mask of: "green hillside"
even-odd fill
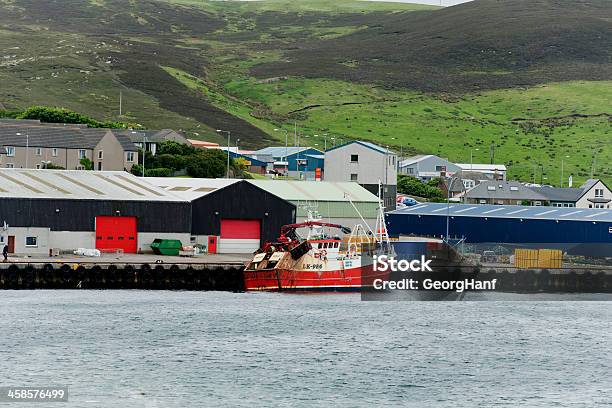
[[[167,1],[79,0],[40,2],[32,0],[0,0],[0,109],[21,109],[34,104],[66,107],[103,120],[139,123],[150,128],[177,128],[193,138],[217,140],[216,128],[229,129],[245,147],[258,147],[284,138],[284,134],[273,129],[282,127],[293,132],[296,122],[303,143],[322,148],[328,142],[361,138],[385,144],[405,154],[434,152],[455,161],[469,161],[471,150],[476,161],[488,161],[492,143],[495,147],[495,160],[509,165],[511,176],[559,183],[560,163],[563,157],[566,172],[581,181],[589,176],[595,161],[595,174],[612,180],[612,142],[610,102],[612,98],[611,45],[612,7],[608,1],[522,0],[484,0],[445,9],[399,3],[308,0],[303,1],[271,0],[252,2],[178,0]],[[119,93],[123,95],[123,115],[119,116]]]

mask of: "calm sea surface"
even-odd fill
[[[0,291],[0,386],[65,385],[70,389],[69,403],[41,404],[12,404],[17,407],[93,407],[338,406],[478,407],[591,407],[612,406],[612,302],[361,302],[358,295],[303,295],[144,291]]]

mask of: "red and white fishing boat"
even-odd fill
[[[381,205],[375,233],[371,230],[367,234],[361,224],[357,224],[352,230],[341,225],[323,222],[314,212],[309,211],[308,219],[304,222],[282,226],[279,238],[273,242],[266,242],[247,265],[244,272],[245,289],[249,291],[357,291],[371,286],[375,279],[388,279],[389,272],[377,272],[373,270],[372,255],[385,253],[390,254],[393,250],[390,244],[384,220],[384,213]],[[329,228],[345,234],[344,239],[338,234],[333,235],[328,232]],[[297,231],[306,229],[307,233],[305,239]]]

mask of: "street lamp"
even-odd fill
[[[479,151],[479,148],[474,148],[476,149],[470,149],[470,171],[473,171],[473,151]]]
[[[560,187],[563,188],[564,178],[564,158],[568,158],[571,156],[567,155],[564,157],[562,157],[561,162],[561,174]]]
[[[285,161],[288,154],[288,132],[286,129],[282,129],[284,131],[285,135]],[[278,131],[281,129],[276,128],[275,127],[274,131]]]
[[[449,244],[449,230],[450,210],[450,198],[453,185],[455,181],[460,180],[461,180],[461,178],[456,176],[454,176],[450,178],[447,194],[447,202],[446,229],[446,243]]]
[[[227,169],[226,178],[229,178],[230,168],[230,145],[231,131],[227,131],[219,129],[216,129],[217,133],[227,133]]]
[[[240,139],[238,138],[236,141],[236,154],[238,154],[239,148]]]

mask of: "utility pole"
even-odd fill
[[[227,167],[226,178],[228,178],[229,180],[230,170],[230,145],[231,131],[227,131],[219,129],[217,129],[218,134],[219,133],[226,133],[227,135]]]

